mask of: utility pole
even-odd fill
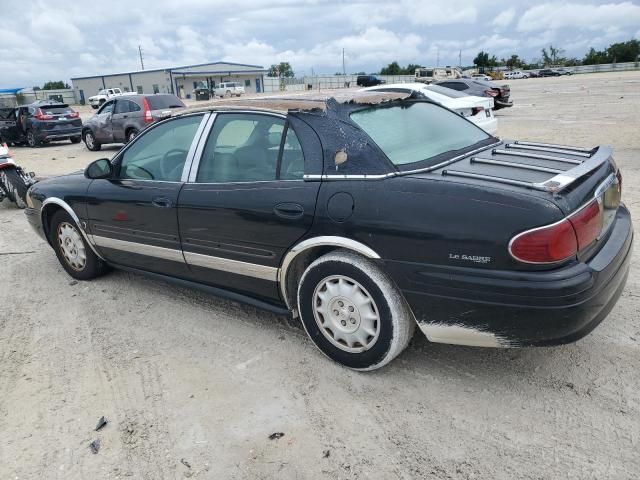
[[[459,50],[459,66],[461,69],[461,50]]]
[[[141,47],[141,45],[139,45],[139,52],[141,67],[142,70],[144,70],[143,55]]]
[[[343,47],[342,52],[342,61],[343,71],[343,75],[346,75],[345,62],[345,50]]]

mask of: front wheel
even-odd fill
[[[5,192],[7,197],[17,205],[18,207],[23,209],[27,207],[26,198],[28,187],[18,172],[13,168],[0,170],[0,182],[2,183],[2,187]]]
[[[93,251],[80,231],[79,227],[67,212],[63,210],[58,210],[53,216],[50,227],[50,238],[58,260],[69,275],[76,279],[83,280],[87,280],[92,279],[101,275],[107,270],[107,266]]]
[[[413,317],[401,293],[386,274],[372,261],[351,252],[337,251],[320,257],[307,268],[301,279],[298,290],[298,308],[302,322],[310,338],[325,355],[344,366],[358,370],[374,370],[387,364],[405,349],[413,335],[415,324]]]
[[[92,131],[88,130],[90,131],[85,132],[84,137],[84,141],[87,148],[91,151],[98,151],[102,148],[100,143],[96,141],[95,137]]]

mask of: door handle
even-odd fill
[[[174,205],[171,199],[167,197],[158,196],[152,198],[152,202],[151,202],[153,206],[161,208],[170,208]]]
[[[285,202],[276,205],[273,210],[276,215],[280,217],[285,219],[296,220],[302,218],[304,214],[304,209],[301,204]]]

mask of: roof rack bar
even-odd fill
[[[591,157],[592,153],[580,152],[563,149],[547,147],[530,146],[513,143],[506,143],[504,148],[510,148],[526,150],[530,150],[547,152],[554,153],[565,154],[582,157],[589,158]]]
[[[555,169],[536,165],[525,164],[521,163],[487,159],[483,158],[473,157],[470,159],[470,163],[476,163],[494,165],[509,167],[542,172],[558,174],[564,172],[564,170]]]
[[[583,164],[583,161],[548,155],[539,154],[505,150],[494,149],[491,153],[495,154],[513,156],[531,158],[544,160],[548,160],[577,165]]]
[[[443,176],[455,176],[465,178],[471,178],[490,181],[511,185],[522,186],[533,189],[546,191],[547,189],[539,184],[506,178],[492,176],[459,171],[451,170],[443,170],[442,173]]]
[[[543,147],[556,148],[565,150],[582,152],[587,153],[592,153],[594,149],[592,147],[591,149],[582,147],[569,146],[556,144],[542,143],[538,142],[520,141],[513,142],[516,144],[528,146],[534,146]]]

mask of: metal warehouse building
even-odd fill
[[[222,82],[232,81],[242,83],[247,93],[259,92],[264,91],[264,75],[268,72],[262,66],[242,64],[227,62],[210,63],[177,67],[165,69],[145,70],[113,74],[71,78],[76,97],[81,103],[85,103],[86,99],[104,88],[119,88],[125,91],[141,93],[173,93],[182,98],[193,98],[196,86],[201,82],[208,82],[209,85],[214,86]]]

